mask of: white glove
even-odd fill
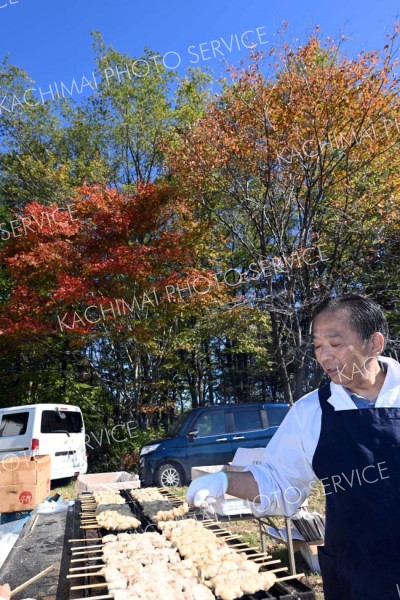
[[[228,489],[229,481],[227,473],[222,471],[216,473],[199,477],[192,481],[187,491],[186,498],[188,503],[198,507],[208,505],[207,498],[214,499],[212,501],[224,495]]]

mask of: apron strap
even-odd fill
[[[321,406],[326,403],[330,396],[331,396],[330,383],[327,383],[327,384],[319,388],[318,389],[318,393],[319,399]]]

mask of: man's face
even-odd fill
[[[323,312],[315,318],[312,329],[315,354],[317,361],[333,382],[351,388],[356,387],[364,381],[368,375],[368,369],[371,363],[372,341],[364,342],[355,331],[350,327],[349,314],[346,308],[331,312]]]

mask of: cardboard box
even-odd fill
[[[133,489],[140,488],[140,480],[138,474],[130,474],[126,472],[108,472],[104,473],[88,474],[78,476],[75,487],[77,495],[81,494],[83,492],[90,492],[100,490],[110,490]]]
[[[230,495],[226,494],[223,499],[219,499],[214,503],[210,504],[207,508],[204,508],[204,512],[210,515],[214,515],[217,514],[221,516],[234,516],[251,515],[252,513],[251,509],[248,504],[246,500],[239,499]]]
[[[226,466],[226,471],[231,472],[240,472],[244,470],[244,468],[253,464],[259,464],[263,462],[264,459],[265,447],[259,447],[257,448],[238,448],[231,463]],[[211,466],[200,466],[192,467],[191,474],[192,479],[208,474],[217,472],[222,470],[223,465],[213,465]]]
[[[191,476],[192,480],[197,478],[211,473],[215,473],[222,470],[223,466],[224,465],[214,465],[210,466],[200,466],[192,467],[191,470]]]
[[[16,457],[0,460],[0,513],[14,512],[24,510],[30,510],[34,509],[36,505],[44,500],[50,494],[50,463],[51,459],[50,455],[39,455],[32,458],[28,457]]]
[[[233,458],[231,465],[234,466],[242,466],[240,467],[249,466],[255,464],[260,464],[265,461],[265,447],[259,447],[255,448],[238,448]]]

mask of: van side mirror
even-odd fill
[[[191,440],[193,440],[198,436],[199,432],[198,430],[193,430],[188,433],[188,438]]]

